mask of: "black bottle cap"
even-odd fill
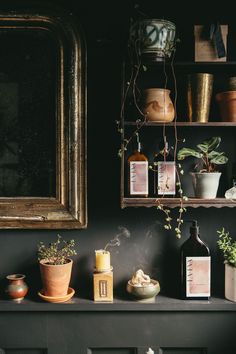
[[[193,234],[199,234],[199,227],[197,221],[198,220],[186,220],[187,222],[191,222],[192,224],[192,226],[190,226],[190,233]]]

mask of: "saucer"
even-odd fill
[[[69,287],[67,295],[59,296],[54,296],[56,297],[51,296],[47,296],[43,294],[43,290],[39,291],[38,294],[43,300],[49,302],[54,303],[65,302],[72,298],[73,294],[74,296],[75,291],[74,289]]]

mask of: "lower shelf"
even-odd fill
[[[126,300],[116,299],[112,302],[103,303],[99,302],[94,302],[93,300],[80,298],[76,295],[70,300],[64,303],[50,303],[44,302],[39,299],[32,300],[26,298],[20,304],[10,300],[0,300],[0,312],[58,312],[122,312],[128,312],[126,311],[135,312],[173,312],[171,311],[180,312],[196,312],[200,311],[213,312],[217,311],[230,312],[236,312],[236,302],[232,302],[222,298],[211,297],[209,301],[203,300],[181,300],[176,298],[172,298],[161,295],[157,295],[154,303],[143,303],[133,300]]]
[[[160,199],[154,198],[122,198],[121,203],[121,208],[130,207],[157,207],[159,203],[160,203],[167,207],[172,208],[178,207],[182,204],[179,198],[158,198]],[[228,207],[236,207],[236,199],[217,198],[213,199],[204,199],[194,198],[190,198],[183,202],[183,206],[196,208],[199,207],[207,207],[205,208],[213,207],[217,208]]]

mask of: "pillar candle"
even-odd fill
[[[96,270],[99,271],[110,270],[110,252],[102,249],[101,250],[97,250],[95,251],[96,261]]]

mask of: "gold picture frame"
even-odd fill
[[[9,33],[16,31],[37,31],[41,33],[45,33],[54,38],[57,49],[56,58],[57,56],[55,106],[56,128],[55,165],[55,196],[38,197],[32,196],[0,197],[0,228],[5,229],[78,229],[87,227],[86,162],[86,54],[84,42],[78,25],[70,14],[54,12],[51,14],[33,10],[33,12],[12,12],[0,14],[0,32]]]

